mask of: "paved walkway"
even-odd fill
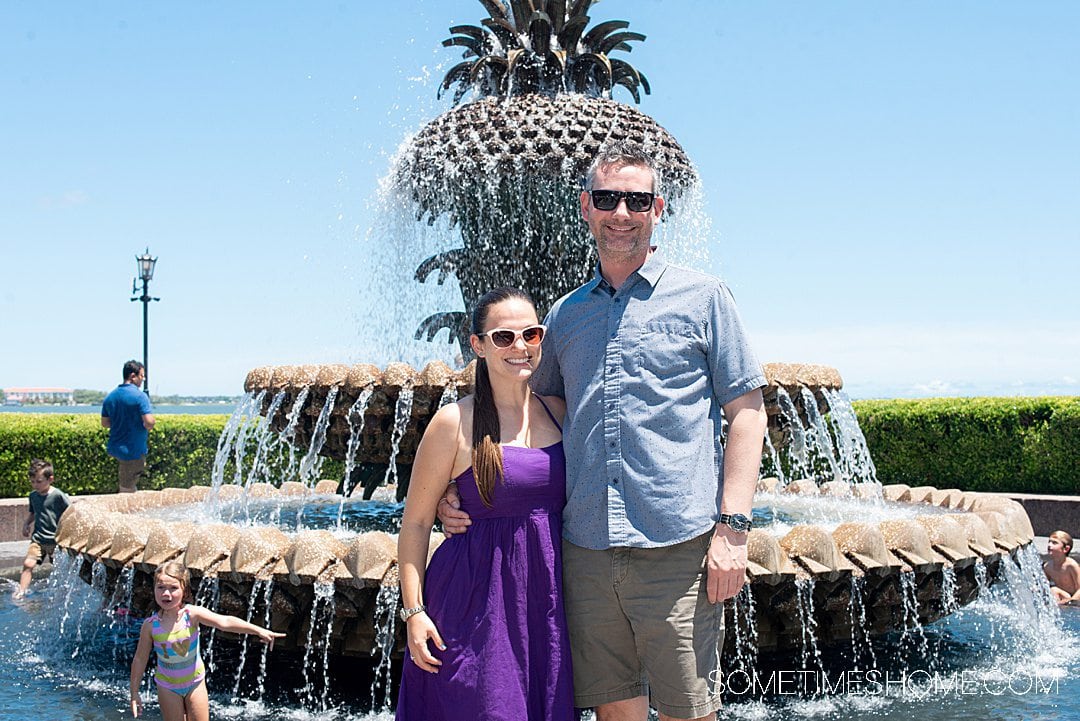
[[[0,544],[0,577],[13,579],[17,580],[21,572],[23,563],[28,549],[29,543],[28,539],[23,541],[5,542]]]

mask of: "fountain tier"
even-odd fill
[[[1006,561],[1034,538],[1022,506],[1002,497],[929,487],[887,486],[844,475],[845,429],[833,419],[851,412],[840,394],[840,374],[823,366],[768,364],[771,453],[779,457],[795,442],[805,457],[787,462],[788,471],[801,465],[824,472],[784,483],[772,477],[761,480],[754,514],[765,527],[752,530],[748,542],[748,592],[728,605],[729,622],[742,631],[728,635],[729,652],[738,652],[739,639],[755,638],[754,648],[806,648],[808,636],[815,645],[849,641],[856,626],[868,635],[927,624],[972,601]],[[370,503],[334,495],[340,482],[266,484],[252,470],[244,487],[229,484],[100,498],[75,504],[63,517],[57,544],[84,560],[86,578],[94,564],[104,567],[107,584],[115,584],[123,569],[131,567],[131,605],[138,613],[150,610],[150,572],[166,560],[182,558],[198,581],[215,585],[220,610],[241,616],[257,612],[251,604],[262,603],[273,627],[288,634],[284,647],[305,645],[311,630],[320,593],[333,601],[322,649],[329,654],[367,654],[378,648],[375,622],[381,590],[396,588],[396,540],[384,531],[349,535],[304,527],[289,535],[274,527],[195,522],[223,504],[244,499],[334,498],[337,505]],[[380,371],[371,366],[293,366],[256,369],[247,376],[248,408],[270,415],[260,432],[275,427],[311,455],[357,451],[357,461],[398,471],[403,493],[415,447],[433,411],[454,394],[468,391],[472,369],[454,373],[443,364],[431,364],[420,373],[401,363]],[[790,509],[843,506],[839,519],[808,522]],[[223,433],[242,451],[247,426],[260,423],[257,415]],[[192,520],[162,520],[161,507],[189,505]],[[224,442],[218,456],[230,458],[236,450]],[[272,591],[255,593],[258,583],[272,581]],[[432,552],[442,538],[432,535]],[[307,457],[297,465],[303,474]]]

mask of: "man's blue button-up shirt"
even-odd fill
[[[562,535],[573,544],[588,548],[667,546],[684,541],[708,531],[718,518],[722,488],[723,451],[719,437],[722,405],[766,384],[762,369],[750,348],[728,288],[717,278],[668,264],[656,252],[616,291],[599,275],[555,303],[545,321],[549,328],[540,365],[531,382],[535,392],[565,397],[568,406],[563,438],[567,461],[567,498]]]

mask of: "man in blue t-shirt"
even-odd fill
[[[148,394],[138,388],[145,379],[145,369],[142,363],[131,359],[123,365],[124,382],[107,395],[102,407],[101,425],[110,430],[107,452],[119,460],[119,489],[120,493],[135,492],[137,483],[145,467],[148,433],[154,426],[155,420]]]

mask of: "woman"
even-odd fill
[[[574,719],[569,646],[562,603],[561,574],[561,514],[565,501],[565,468],[560,427],[566,409],[562,399],[532,395],[527,382],[539,363],[544,332],[531,299],[524,291],[502,287],[482,296],[473,312],[470,344],[477,357],[475,393],[441,409],[433,418],[416,453],[399,539],[398,557],[408,645],[397,709],[397,719],[435,721],[457,719]],[[473,519],[469,532],[447,540],[436,550],[425,572],[429,540],[438,502],[451,481],[457,482],[462,504]]]

